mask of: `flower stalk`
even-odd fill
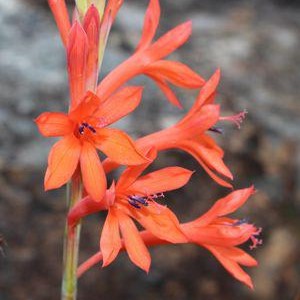
[[[79,247],[80,237],[81,224],[79,223],[72,228],[66,224],[64,238],[63,270],[62,288],[61,295],[61,300],[75,300],[77,296],[77,278],[76,274],[78,262]],[[75,204],[82,198],[82,181],[80,176],[76,174],[68,185],[67,190],[67,203],[68,211],[70,211]]]

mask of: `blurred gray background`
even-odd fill
[[[193,20],[193,35],[189,42],[172,56],[190,65],[207,79],[218,66],[223,70],[218,101],[223,106],[223,115],[229,115],[245,108],[250,112],[240,131],[227,125],[224,135],[216,137],[226,152],[225,160],[235,175],[235,187],[245,187],[253,183],[259,191],[237,215],[248,218],[258,226],[263,226],[264,245],[251,253],[259,260],[260,266],[249,271],[254,281],[255,291],[250,291],[232,278],[207,251],[191,245],[161,247],[151,250],[153,260],[150,274],[146,275],[130,263],[127,255],[121,254],[111,266],[103,270],[97,266],[83,276],[79,284],[79,299],[172,299],[176,300],[195,299],[299,299],[300,275],[299,237],[300,185],[299,173],[300,167],[299,143],[300,115],[299,85],[300,73],[300,2],[296,0],[225,1],[193,0],[162,0],[162,18],[159,34],[188,19]],[[43,190],[43,178],[48,152],[53,140],[41,138],[32,120],[43,111],[67,111],[68,92],[65,68],[65,55],[53,20],[45,0],[0,0],[0,233],[6,239],[5,256],[0,255],[0,300],[50,300],[59,299],[61,272],[62,246],[65,212],[64,189],[46,193]],[[167,203],[185,222],[200,215],[218,198],[229,192],[213,182],[189,156],[175,150],[161,154],[154,168],[179,164],[198,171],[190,184],[180,191],[168,195]],[[147,85],[142,103],[135,113],[118,124],[136,138],[176,122],[184,112],[179,112],[168,103],[152,83],[141,77],[135,82]],[[113,29],[106,54],[102,76],[131,54],[139,39],[144,12],[148,1],[126,0]],[[104,216],[90,216],[83,224],[81,262],[98,250],[99,235]],[[195,92],[179,90],[178,94],[185,108],[189,108],[195,96]]]

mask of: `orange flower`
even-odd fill
[[[97,89],[97,95],[102,99],[106,99],[112,92],[116,90],[126,82],[135,76],[143,74],[148,76],[154,80],[162,91],[166,95],[170,102],[179,107],[181,106],[176,96],[170,88],[168,82],[180,87],[187,88],[200,88],[205,82],[203,78],[193,71],[187,66],[179,62],[162,60],[162,59],[170,54],[186,42],[191,34],[191,22],[187,22],[180,25],[170,31],[153,43],[152,42],[158,26],[160,17],[160,6],[158,0],[151,0],[146,13],[142,37],[138,46],[134,54],[105,77],[99,85]]]
[[[263,242],[256,237],[260,234],[261,230],[243,220],[232,219],[224,216],[234,212],[245,203],[254,191],[253,187],[235,191],[231,193],[226,197],[218,200],[209,211],[197,219],[191,222],[180,224],[181,231],[185,234],[187,241],[181,241],[178,243],[192,243],[208,249],[231,275],[249,287],[253,289],[253,284],[250,277],[240,266],[252,267],[257,266],[257,261],[251,256],[243,250],[237,247],[249,240],[254,244],[249,248],[252,249]],[[167,240],[159,237],[148,230],[140,232],[139,238],[143,241],[146,246],[153,246],[165,244],[170,244]],[[79,267],[77,276],[81,275],[95,264],[104,259],[104,252],[98,252]],[[123,242],[121,250],[127,250]]]
[[[145,164],[141,166],[129,167],[124,171],[116,185],[112,185],[110,189],[106,194],[105,201],[97,204],[88,197],[85,198],[76,204],[69,214],[68,219],[70,227],[76,225],[80,218],[97,211],[101,210],[108,209],[108,214],[102,232],[100,243],[100,247],[103,254],[103,266],[109,265],[115,258],[122,247],[120,231],[124,241],[124,245],[132,262],[144,270],[148,272],[151,260],[149,253],[132,219],[134,219],[155,236],[159,239],[165,240],[171,243],[182,243],[188,241],[180,229],[178,220],[172,211],[166,207],[155,202],[158,197],[163,197],[163,192],[174,190],[184,186],[190,178],[193,172],[179,167],[170,167],[159,170],[140,177],[139,176],[149,164]]]
[[[188,243],[194,243],[207,249],[211,252],[231,275],[251,288],[253,288],[252,280],[249,276],[240,266],[252,267],[257,266],[257,261],[243,250],[236,247],[250,240],[254,244],[250,246],[250,249],[255,248],[263,242],[257,238],[261,231],[252,224],[248,224],[246,220],[242,220],[232,219],[224,216],[234,212],[245,203],[254,192],[253,185],[252,187],[232,192],[227,196],[217,201],[208,212],[192,222],[181,224],[181,228],[188,239]],[[167,242],[158,239],[149,232],[143,232],[141,235],[146,245],[156,245]]]
[[[88,92],[79,105],[68,114],[47,112],[40,115],[36,120],[37,125],[42,135],[46,137],[54,137],[63,136],[62,140],[58,141],[52,148],[48,160],[48,166],[45,178],[45,190],[58,188],[67,182],[71,177],[80,163],[83,180],[84,185],[87,191],[94,200],[100,201],[103,197],[106,190],[106,178],[96,148],[103,152],[114,161],[126,165],[135,165],[144,163],[148,160],[135,148],[133,141],[122,131],[116,129],[104,128],[108,125],[118,120],[129,113],[136,108],[140,101],[142,92],[142,88],[138,87],[127,87],[122,89],[110,98],[109,101],[103,102],[92,92]]]
[[[208,80],[201,90],[194,104],[187,114],[177,123],[170,127],[146,136],[137,140],[136,145],[142,152],[150,147],[154,147],[159,151],[171,149],[181,149],[192,155],[213,179],[219,184],[226,187],[232,187],[232,185],[220,177],[221,176],[229,179],[233,179],[232,174],[223,161],[224,152],[206,132],[213,129],[213,126],[220,120],[219,106],[213,103],[220,77],[220,72],[218,69],[213,76]],[[106,172],[109,172],[118,165],[107,159],[103,164]]]

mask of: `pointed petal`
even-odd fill
[[[101,102],[97,95],[89,91],[88,91],[84,97],[76,108],[70,112],[69,116],[72,120],[76,122],[80,122],[86,118],[92,116],[94,112],[98,109]]]
[[[233,212],[234,212],[245,203],[248,199],[254,192],[255,191],[253,186],[251,186],[251,187],[234,191],[225,197],[218,200],[212,207],[209,211],[200,217],[197,221],[198,225],[202,226],[209,223],[214,219],[218,217],[224,216]]]
[[[106,154],[112,160],[124,165],[137,165],[145,163],[150,161],[142,155],[137,149],[134,144],[134,143],[128,135],[121,131],[116,129],[106,128],[102,128],[98,130],[97,141],[97,148]]]
[[[103,267],[107,266],[115,259],[119,252],[122,246],[119,229],[119,226],[118,219],[113,210],[109,209],[108,214],[104,224],[101,236],[100,243],[100,248],[103,255]]]
[[[140,236],[139,232],[136,227],[133,221],[129,217],[125,215],[121,212],[118,212],[117,216],[118,216],[121,231],[124,241],[125,247],[129,256],[130,260],[139,267],[148,273],[150,267],[151,259],[149,252]]]
[[[204,85],[205,81],[204,79],[186,65],[180,62],[163,60],[160,60],[153,63],[147,67],[147,72],[156,74],[172,83],[174,85],[185,88],[198,88]]]
[[[68,224],[71,228],[72,227],[76,226],[79,221],[86,216],[87,216],[96,212],[102,211],[107,209],[107,205],[106,201],[97,202],[93,200],[90,196],[88,196],[82,199],[74,205],[68,214]]]
[[[48,190],[58,188],[65,184],[71,177],[75,171],[78,164],[79,159],[81,151],[81,146],[79,141],[76,137],[72,135],[68,135],[61,140],[56,143],[52,148],[49,154],[48,161],[48,167],[46,173],[44,182],[45,190]]]
[[[194,104],[189,113],[190,114],[194,113],[195,112],[205,105],[210,104],[212,104],[215,95],[217,90],[218,85],[220,81],[220,75],[221,77],[220,69],[217,69],[216,71],[211,77],[205,84],[202,88]]]
[[[235,247],[219,247],[215,246],[214,248],[217,249],[218,252],[222,252],[224,256],[225,255],[229,259],[236,261],[239,264],[249,267],[254,267],[258,265],[258,262],[250,255],[243,250],[239,248]]]
[[[97,8],[93,5],[91,5],[88,10],[84,18],[83,23],[83,28],[86,33],[88,42],[88,53],[86,71],[86,76],[87,84],[86,88],[89,90],[95,90],[98,78],[98,56],[99,50],[100,24],[100,17]]]
[[[190,20],[178,26],[171,30],[161,37],[151,46],[145,52],[145,57],[146,55],[152,60],[150,61],[155,61],[165,57],[170,54],[185,43],[191,35],[192,29],[192,24]]]
[[[155,236],[163,240],[173,243],[186,243],[187,239],[186,237],[180,228],[179,222],[175,214],[171,210],[164,206],[157,203],[153,203],[149,202],[149,206],[144,209],[140,210],[132,210],[132,215],[141,225]]]
[[[157,152],[155,148],[152,148],[148,150],[150,151],[145,152],[145,156],[149,159],[149,162],[136,166],[127,167],[121,175],[117,183],[116,187],[118,190],[123,189],[123,190],[127,189],[130,185],[132,185],[140,175],[154,160],[157,156]]]
[[[153,195],[181,188],[183,186],[188,182],[193,172],[189,170],[179,167],[169,167],[153,172],[141,177],[132,184],[128,190],[140,193],[144,195]]]
[[[88,52],[88,42],[86,33],[82,27],[79,22],[75,21],[74,25],[72,27],[70,32],[67,50],[67,62],[69,79],[71,98],[71,107],[72,109],[77,106],[79,102],[84,95],[86,86],[85,87],[86,76],[86,67]]]
[[[203,133],[217,123],[219,118],[220,108],[218,105],[205,105],[202,109],[198,111],[191,115],[189,114],[174,126],[179,132],[176,139],[180,140],[195,138]]]
[[[53,14],[55,20],[61,36],[62,41],[65,47],[67,45],[68,37],[71,26],[65,1],[66,0],[48,0],[49,5]]]
[[[133,86],[128,87],[124,87],[109,98],[103,103],[101,105],[95,114],[95,115],[103,120],[103,123],[107,125],[111,124],[117,121],[130,113],[135,110],[140,103],[142,97],[143,87]]]
[[[96,150],[94,146],[88,142],[84,142],[82,145],[82,152],[80,158],[80,162],[83,180],[84,185],[88,193],[94,201],[101,201],[105,195],[106,189],[106,177],[102,166]]]
[[[46,137],[54,137],[63,136],[71,133],[73,129],[73,123],[72,123],[67,115],[63,113],[59,113],[45,112],[40,115],[35,121],[41,134]]]
[[[136,51],[141,51],[148,47],[151,43],[154,37],[159,24],[160,14],[160,7],[159,0],[150,0],[150,2],[146,12],[144,21],[143,30],[142,36],[138,46],[137,47]]]
[[[223,266],[232,276],[246,285],[250,288],[253,289],[253,285],[252,281],[250,277],[238,264],[238,263],[230,259],[224,255],[221,250],[217,248],[212,246],[205,245],[205,246],[208,250],[212,252],[212,253],[218,260]]]
[[[169,101],[174,105],[181,109],[182,109],[182,106],[177,97],[170,87],[168,85],[165,80],[156,75],[146,72],[145,74],[152,78],[164,94]]]

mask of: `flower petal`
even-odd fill
[[[189,114],[195,113],[197,111],[202,107],[205,105],[213,103],[216,92],[220,79],[220,69],[217,69],[215,73],[212,75],[210,79],[206,81],[205,85],[202,88],[194,104],[191,109],[190,108]]]
[[[52,148],[49,154],[48,161],[48,167],[46,173],[44,182],[45,190],[48,190],[58,188],[65,184],[71,177],[75,171],[78,164],[81,151],[81,146],[79,141],[76,137],[72,135],[68,135],[61,140],[56,143]]]
[[[98,10],[94,5],[91,5],[87,11],[84,18],[83,23],[83,28],[86,33],[88,41],[88,53],[86,69],[86,77],[87,83],[86,90],[95,90],[97,84],[98,76],[98,61],[100,29],[100,18]]]
[[[71,111],[69,115],[70,119],[71,119],[76,122],[80,122],[86,118],[91,117],[95,111],[99,108],[101,102],[97,95],[89,91],[88,91],[79,104],[75,109]]]
[[[155,148],[151,148],[148,152],[145,153],[146,156],[150,161],[144,164],[136,166],[127,167],[121,175],[117,183],[116,187],[118,190],[123,189],[123,190],[127,189],[130,185],[132,185],[140,175],[154,160],[157,156],[157,152]]]
[[[248,199],[255,191],[253,186],[251,186],[251,187],[234,191],[225,197],[220,199],[213,205],[211,209],[199,218],[197,220],[198,225],[201,226],[205,225],[209,223],[214,219],[217,217],[220,217],[231,213],[235,211],[245,203]]]
[[[71,29],[68,42],[67,51],[67,60],[69,80],[71,97],[71,108],[76,107],[81,99],[84,95],[86,78],[85,79],[86,71],[86,67],[88,51],[88,42],[86,34],[84,30],[78,21],[75,21]]]
[[[238,263],[233,260],[232,260],[225,255],[224,254],[221,249],[212,246],[204,245],[208,250],[212,252],[212,253],[218,260],[229,273],[238,280],[240,281],[252,289],[254,288],[253,285],[252,281],[250,277],[238,264]]]
[[[69,32],[71,27],[67,9],[66,5],[65,0],[48,0],[49,5],[53,14],[55,20],[61,36],[62,41],[65,46],[67,45],[68,37]]]
[[[105,125],[108,125],[113,123],[135,110],[140,103],[142,96],[143,87],[133,86],[128,87],[124,87],[109,98],[103,103],[101,105],[94,115],[102,120]]]
[[[97,201],[101,201],[105,195],[106,189],[106,177],[95,147],[89,142],[83,142],[82,147],[82,152],[80,158],[80,162],[82,174],[83,182],[86,190],[93,200]]]
[[[145,157],[138,151],[130,137],[122,131],[116,129],[106,128],[100,128],[97,133],[97,148],[106,154],[112,160],[124,165],[137,165],[145,163],[150,161]]]
[[[148,56],[149,61],[156,61],[170,54],[185,43],[191,35],[192,31],[192,25],[191,21],[188,21],[182,24],[181,24],[169,31],[161,37],[152,45],[144,52],[144,57]]]
[[[146,12],[144,21],[143,30],[142,36],[138,46],[137,47],[136,51],[141,51],[146,48],[150,45],[155,35],[157,28],[159,24],[160,14],[160,5],[158,0],[150,0],[150,2]]]
[[[186,65],[182,63],[175,61],[160,60],[153,63],[147,67],[147,72],[156,74],[172,83],[174,85],[185,88],[198,88],[202,86],[205,82],[205,80],[195,72]]]
[[[182,109],[182,106],[177,97],[170,87],[168,85],[166,81],[158,76],[147,72],[145,74],[154,80],[155,82],[164,94],[169,101],[174,105],[181,109]]]
[[[208,174],[211,178],[219,184],[225,187],[232,188],[231,184],[221,178],[210,169],[212,169],[219,174],[232,180],[233,177],[230,171],[224,163],[222,159],[223,154],[219,152],[219,148],[213,149],[206,148],[202,143],[201,139],[205,135],[201,135],[197,141],[193,140],[184,140],[178,143],[177,146],[188,153],[193,156],[204,169]],[[203,140],[205,143],[205,138]]]
[[[54,112],[56,113],[49,112],[45,112],[40,115],[35,121],[41,134],[46,137],[54,137],[63,136],[71,133],[73,129],[73,124],[70,120],[68,116],[66,114],[62,113]]]
[[[119,252],[122,246],[119,229],[119,224],[118,219],[113,210],[109,208],[108,214],[105,221],[101,235],[100,244],[100,248],[103,255],[103,267],[107,266],[108,265],[115,259]]]
[[[150,267],[151,259],[149,252],[144,243],[134,223],[131,218],[119,211],[117,215],[121,231],[124,241],[125,247],[129,256],[130,260],[139,267],[148,273]]]
[[[105,201],[97,202],[93,200],[90,196],[86,196],[86,197],[77,202],[72,208],[68,214],[68,224],[71,228],[72,227],[76,226],[79,221],[86,216],[103,210],[107,210],[107,202]]]
[[[156,171],[152,172],[146,175],[141,177],[137,180],[130,186],[129,190],[136,193],[140,193],[144,195],[148,195],[148,196],[178,189],[185,185],[189,180],[193,172],[189,170],[179,167],[169,167]]]
[[[173,243],[184,243],[188,241],[186,237],[180,228],[179,222],[175,214],[171,210],[164,206],[156,203],[149,202],[149,206],[144,209],[138,210],[137,209],[131,210],[133,216],[145,229],[149,230],[152,234],[160,239]]]

